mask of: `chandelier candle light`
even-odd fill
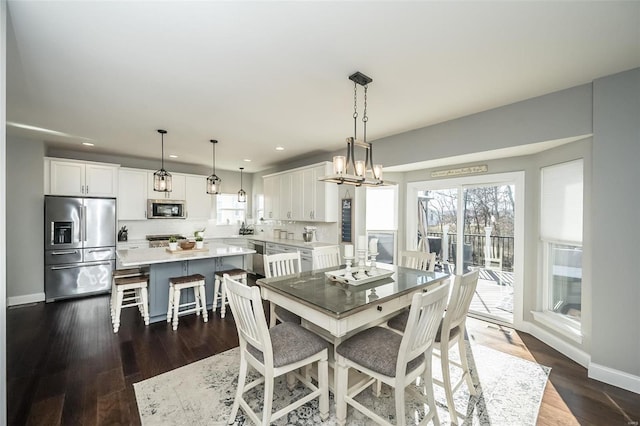
[[[217,140],[209,140],[212,144],[213,148],[212,165],[213,163],[212,174],[206,179],[206,189],[208,194],[216,194],[216,195],[220,193],[220,188],[221,180],[215,173],[215,147],[218,142]]]
[[[335,174],[318,179],[321,181],[359,186],[381,186],[386,184],[382,179],[382,164],[373,164],[373,153],[372,144],[367,141],[367,124],[368,120],[367,111],[367,96],[368,86],[373,80],[359,71],[349,76],[349,79],[354,82],[354,110],[353,114],[354,124],[354,136],[346,138],[347,148],[346,156],[333,156],[333,172]],[[357,105],[357,93],[358,85],[364,86],[364,111],[362,119],[363,125],[363,141],[357,140],[357,120],[358,116]],[[355,146],[365,149],[364,160],[356,160],[355,155]]]
[[[171,174],[167,172],[164,168],[164,135],[168,132],[162,129],[158,129],[157,132],[161,134],[162,152],[161,169],[154,173],[154,185],[153,187],[154,191],[165,192],[172,192],[172,178]]]

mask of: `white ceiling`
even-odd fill
[[[597,78],[640,66],[640,1],[622,2],[213,2],[10,1],[7,46],[7,122],[52,130],[51,134],[8,125],[8,132],[43,140],[58,147],[160,159],[159,128],[167,129],[165,155],[176,154],[180,162],[211,165],[211,139],[219,139],[216,156],[219,169],[258,171],[306,153],[340,149],[352,131],[353,85],[346,77],[358,69],[374,79],[369,88],[369,141],[593,81]],[[90,149],[80,144],[88,139],[96,145]]]

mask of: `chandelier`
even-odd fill
[[[156,130],[161,136],[161,144],[162,148],[161,161],[161,167],[158,171],[154,172],[154,179],[153,190],[160,192],[172,192],[172,178],[171,174],[167,172],[164,168],[164,136],[168,131],[161,129]]]
[[[359,186],[381,186],[385,184],[382,178],[382,165],[373,163],[373,151],[372,144],[367,141],[367,124],[368,120],[367,111],[367,96],[368,86],[373,80],[359,71],[349,76],[349,80],[353,81],[354,85],[354,110],[353,114],[354,124],[354,132],[352,137],[346,138],[347,149],[346,156],[333,156],[333,175],[322,177],[321,181]],[[357,100],[358,84],[364,88],[364,107],[362,119],[363,125],[363,137],[362,141],[357,139],[357,119],[359,115],[357,108]],[[364,149],[364,159],[357,160],[355,155],[356,147]]]
[[[243,177],[243,171],[244,167],[240,167],[240,174],[241,182],[240,189],[238,192],[238,202],[243,203],[247,202],[247,195],[243,188],[243,180],[242,175]]]
[[[220,189],[221,179],[216,175],[215,170],[215,147],[218,142],[217,140],[209,140],[212,144],[213,148],[212,163],[213,165],[212,170],[212,174],[207,178],[206,183],[207,181],[206,188],[208,194],[218,194],[221,192]]]

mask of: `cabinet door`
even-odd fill
[[[154,172],[148,172],[148,198],[153,199],[185,200],[186,194],[186,175],[175,173],[171,173],[172,177],[172,191],[168,192],[154,191],[153,187],[154,177]]]
[[[118,183],[118,220],[142,220],[146,219],[147,183],[147,171],[143,170],[127,169],[120,169]]]
[[[186,185],[186,199],[187,219],[200,219],[207,220],[210,218],[212,210],[212,195],[206,193],[206,176],[194,176],[188,175],[185,177]]]
[[[272,176],[264,178],[264,197],[265,219],[279,219],[279,205],[280,183],[280,176]]]
[[[291,188],[292,178],[291,172],[286,174],[280,175],[280,192],[279,196],[280,200],[279,206],[279,211],[280,213],[279,218],[285,220],[293,220],[292,211],[292,192]]]
[[[314,175],[313,182],[315,188],[314,199],[314,207],[312,215],[314,221],[327,222],[337,222],[338,218],[338,185],[317,180],[324,176],[331,174],[331,164],[314,167],[313,170]]]
[[[53,195],[61,195],[80,196],[84,195],[84,186],[85,164],[78,162],[71,162],[67,161],[51,160],[50,165],[50,171],[51,175],[50,182],[50,193]]]
[[[119,167],[115,166],[100,165],[87,163],[85,166],[85,187],[84,189],[85,195],[96,196],[101,196],[116,197],[118,193],[118,171]]]
[[[292,215],[291,219],[303,221],[307,219],[304,208],[304,201],[306,196],[303,181],[303,171],[298,171],[290,173],[291,179],[291,186],[290,198]]]
[[[303,212],[304,221],[305,220],[309,221],[314,219],[314,214],[316,202],[316,173],[314,173],[314,169],[305,169],[302,173],[302,190]]]

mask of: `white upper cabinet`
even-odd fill
[[[116,197],[118,189],[118,165],[70,160],[49,159],[45,159],[45,174],[48,170],[49,183],[45,182],[45,193],[53,195],[80,196],[93,196]]]
[[[338,222],[338,186],[334,184],[319,181],[318,179],[332,173],[332,163],[325,162],[311,166],[264,177],[265,219],[294,220],[312,222]]]
[[[147,184],[147,170],[121,168],[119,171],[118,210],[118,220],[142,220],[146,219]]]
[[[186,202],[187,218],[190,219],[200,219],[207,220],[210,218],[212,210],[212,201],[213,195],[207,194],[206,189],[206,176],[186,175],[186,194],[185,198]]]
[[[264,219],[279,219],[280,187],[280,175],[264,177]]]
[[[154,179],[154,172],[150,171],[148,173],[148,182],[147,197],[150,199],[161,199],[182,200],[186,200],[186,175],[177,173],[170,173],[172,177],[172,191],[168,192],[154,191],[153,187]]]

